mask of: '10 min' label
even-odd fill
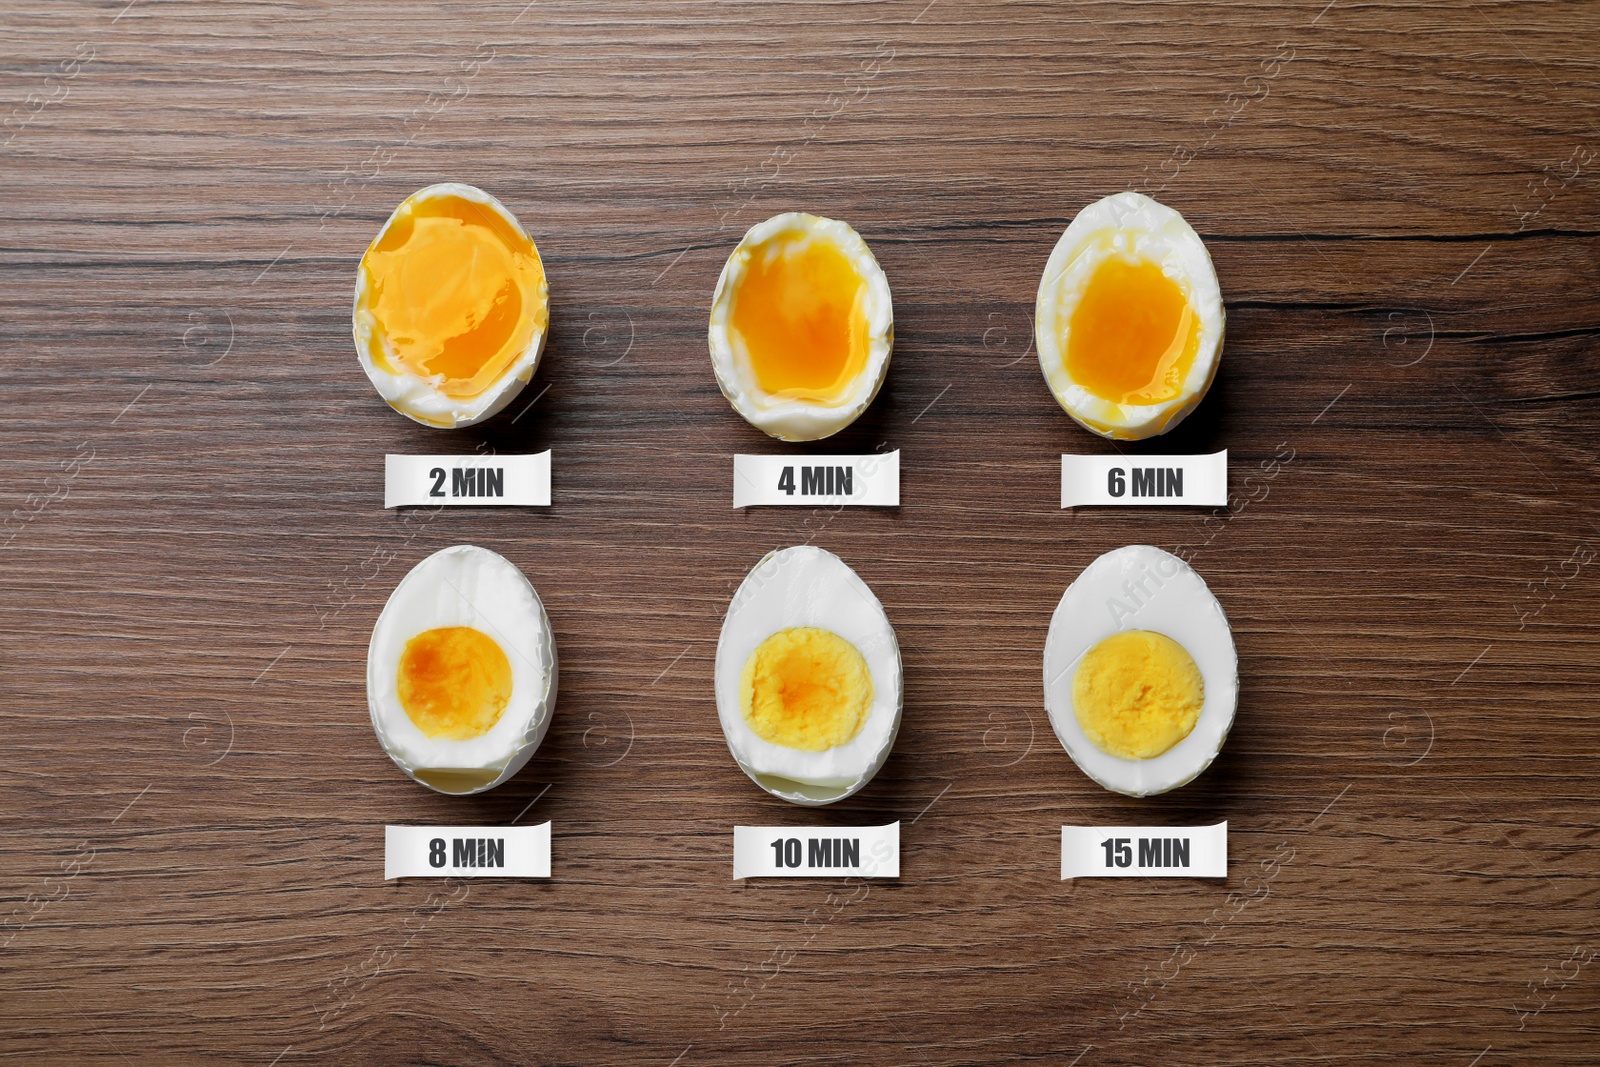
[[[760,827],[738,826],[734,828],[734,878],[844,876],[897,878],[899,874],[899,822],[882,826],[824,827]]]
[[[841,838],[813,838],[807,838],[804,853],[804,866],[815,869],[834,869],[844,867],[854,870],[860,868],[860,841],[859,837]],[[798,837],[774,839],[771,844],[774,854],[774,865],[781,868],[798,868],[802,866],[802,842]]]

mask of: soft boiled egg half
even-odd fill
[[[1126,191],[1088,205],[1075,217],[1051,252],[1038,290],[1035,315],[1035,340],[1043,373],[1056,399],[1072,418],[1095,433],[1112,439],[1139,440],[1170,431],[1199,404],[1214,380],[1224,339],[1224,310],[1215,268],[1201,239],[1178,212],[1140,194]]]
[[[742,418],[772,436],[787,441],[811,441],[832,435],[852,423],[873,400],[885,379],[893,342],[893,314],[888,280],[861,236],[847,223],[803,213],[784,213],[751,227],[727,260],[713,295],[709,334],[710,359],[721,390]]]
[[[549,328],[548,288],[542,262],[534,243],[513,214],[493,196],[468,184],[446,183],[427,187],[404,199],[369,245],[358,269],[353,315],[354,339],[361,365],[379,394],[396,410],[418,422],[440,428],[464,427],[482,421],[504,408],[534,376]]]
[[[1182,785],[1199,775],[1215,759],[1234,721],[1238,689],[1237,657],[1227,617],[1202,578],[1180,558],[1153,546],[1133,545],[1107,552],[1089,565],[1064,593],[1052,618],[1044,653],[1045,703],[1054,731],[1077,766],[1106,789],[1131,796],[1158,794]]]
[[[498,554],[476,546],[460,545],[440,550],[417,564],[394,590],[378,618],[369,646],[367,684],[370,715],[377,737],[393,761],[412,778],[438,792],[456,794],[478,793],[507,781],[530,759],[549,727],[557,683],[557,660],[548,617],[535,590],[518,568]]]
[[[730,603],[719,640],[715,666],[715,694],[720,721],[733,758],[751,779],[774,796],[802,805],[823,805],[845,798],[865,786],[885,763],[898,729],[902,707],[901,661],[895,633],[878,599],[849,566],[831,552],[812,546],[796,546],[768,554],[749,572]]]

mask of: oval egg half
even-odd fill
[[[708,339],[712,364],[720,389],[743,419],[772,436],[789,442],[822,439],[845,428],[867,408],[884,383],[893,344],[893,313],[888,281],[862,237],[847,223],[802,213],[784,213],[753,226],[730,255],[719,278],[713,298]]]
[[[748,573],[729,605],[719,639],[715,667],[715,693],[720,722],[734,760],[754,782],[775,796],[800,805],[823,805],[848,797],[866,785],[887,760],[900,724],[902,705],[901,661],[896,635],[878,599],[849,566],[830,552],[807,544],[769,553]]]
[[[387,403],[413,420],[436,428],[463,428],[488,418],[508,405],[535,374],[549,328],[548,285],[536,245],[512,213],[493,196],[469,184],[445,183],[426,187],[403,200],[368,247],[359,264],[353,311],[353,332],[359,360],[370,381]]]
[[[1136,797],[1165,792],[1189,782],[1213,762],[1233,725],[1238,693],[1238,658],[1225,612],[1202,578],[1180,558],[1153,546],[1133,545],[1107,552],[1091,563],[1065,591],[1052,617],[1044,652],[1045,705],[1053,728],[1074,764],[1108,790]]]
[[[1215,270],[1202,240],[1178,212],[1138,193],[1125,192],[1092,203],[1079,212],[1052,250],[1038,289],[1035,312],[1035,339],[1042,371],[1055,398],[1073,419],[1097,434],[1114,439],[1139,440],[1167,432],[1194,410],[1211,386],[1219,363],[1224,331],[1224,309]]]
[[[477,793],[504,783],[527,763],[549,728],[557,686],[558,663],[548,616],[532,585],[515,565],[492,551],[467,544],[441,549],[416,565],[391,593],[373,629],[367,664],[367,689],[372,726],[389,757],[413,779],[436,791],[451,794]]]

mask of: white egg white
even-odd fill
[[[778,215],[752,227],[727,259],[713,295],[709,333],[710,357],[719,386],[736,411],[749,423],[776,438],[788,441],[807,441],[825,438],[847,427],[871,404],[885,380],[893,344],[893,310],[888,280],[862,237],[846,222],[793,212]],[[869,339],[868,357],[860,374],[841,398],[830,403],[773,396],[761,388],[742,338],[731,325],[732,309],[740,283],[753,257],[769,253],[778,239],[797,242],[824,241],[834,245],[847,257],[867,284],[865,310]]]
[[[1066,590],[1052,617],[1044,652],[1045,705],[1053,728],[1075,765],[1108,790],[1136,797],[1161,793],[1185,784],[1205,770],[1216,757],[1233,724],[1238,694],[1237,655],[1225,612],[1202,578],[1180,558],[1153,546],[1133,545],[1109,551],[1090,564]],[[1155,631],[1176,641],[1191,655],[1203,678],[1204,694],[1202,709],[1192,732],[1167,752],[1149,759],[1124,759],[1101,750],[1083,732],[1073,708],[1072,680],[1080,657],[1106,637],[1125,630]]]
[[[352,318],[355,345],[362,368],[377,391],[391,407],[415,421],[436,428],[461,428],[483,421],[505,408],[525,387],[536,372],[549,329],[536,328],[525,351],[503,372],[502,376],[474,398],[451,398],[439,391],[439,378],[417,376],[391,357],[384,367],[372,358],[376,320],[369,304],[371,285],[364,267],[358,267]],[[399,218],[418,202],[453,196],[477,203],[500,218],[513,231],[532,242],[514,214],[495,197],[474,186],[454,182],[429,185],[403,200],[371,242],[375,246]],[[543,321],[548,322],[548,283],[543,286]],[[535,309],[524,308],[524,315],[535,315]]]
[[[815,546],[796,546],[767,554],[748,574],[729,604],[718,644],[715,667],[715,692],[720,721],[733,758],[749,777],[769,793],[797,804],[819,806],[843,799],[865,786],[885,763],[899,727],[902,708],[901,660],[896,636],[880,602],[864,582],[841,558]],[[875,695],[866,721],[852,740],[821,752],[801,751],[768,742],[755,734],[742,715],[740,685],[744,665],[762,642],[776,632],[795,627],[815,627],[830,631],[856,645],[870,672]]]
[[[372,725],[387,754],[412,778],[441,793],[475,793],[497,786],[512,777],[533,756],[549,726],[557,688],[558,663],[548,616],[532,585],[515,565],[489,549],[459,544],[439,551],[416,564],[391,594],[373,629],[367,664],[367,689]],[[472,627],[493,639],[506,654],[513,675],[510,702],[496,725],[480,737],[464,740],[429,738],[407,715],[398,695],[399,661],[409,639],[438,627]]]
[[[1113,439],[1138,440],[1168,432],[1194,410],[1211,386],[1220,360],[1226,316],[1215,270],[1205,244],[1180,213],[1139,193],[1125,192],[1103,198],[1081,210],[1057,242],[1047,262],[1038,290],[1035,313],[1035,340],[1041,366],[1053,395],[1072,418],[1094,433]],[[1070,318],[1099,265],[1114,254],[1157,264],[1186,296],[1199,321],[1198,346],[1194,362],[1177,396],[1160,404],[1122,405],[1096,396],[1071,378],[1065,366]]]

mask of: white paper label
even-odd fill
[[[899,822],[882,826],[852,827],[760,827],[736,826],[734,830],[734,878],[763,877],[830,877],[845,876],[899,878]]]
[[[550,878],[550,822],[528,826],[385,826],[385,879],[424,877],[477,877]]]
[[[1227,878],[1227,822],[1211,826],[1189,827],[1062,827],[1061,878],[1096,877],[1158,877]]]
[[[478,456],[458,455],[385,455],[385,508],[443,505],[448,506],[550,506],[551,455],[548,450],[539,454]]]
[[[737,454],[734,458],[734,508],[756,505],[899,506],[900,452],[860,455],[800,456]]]
[[[1061,508],[1091,505],[1130,506],[1225,506],[1227,502],[1227,449],[1208,455],[1086,455],[1062,454]]]

